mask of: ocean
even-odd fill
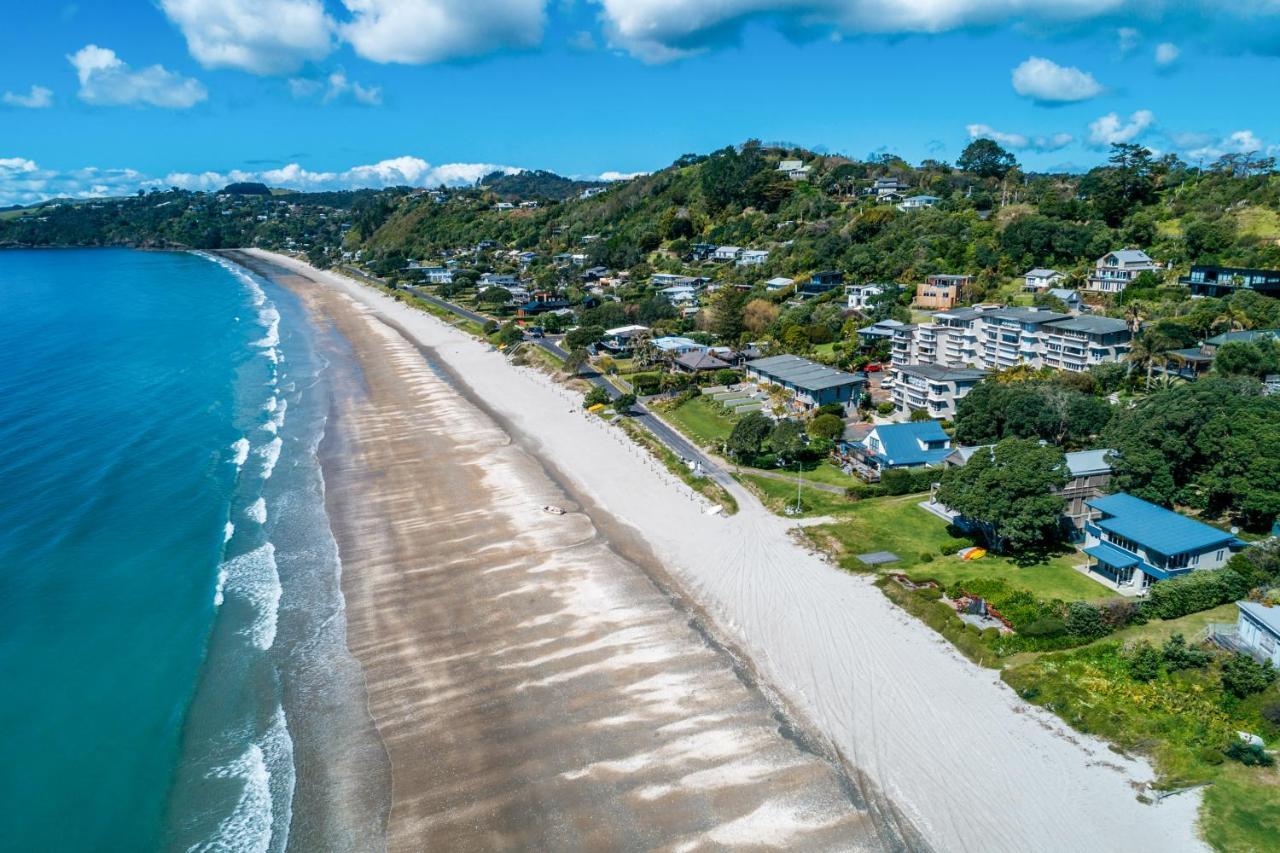
[[[101,249],[0,251],[0,685],[0,848],[19,850],[281,851],[288,849],[362,850],[378,847],[379,813],[338,815],[324,784],[357,755],[377,786],[379,747],[367,724],[359,669],[346,651],[338,553],[324,511],[324,486],[318,455],[331,405],[325,370],[342,343],[311,327],[296,297],[222,259],[200,254]]]

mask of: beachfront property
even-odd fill
[[[1179,278],[1179,283],[1189,288],[1192,295],[1221,298],[1243,290],[1250,290],[1275,298],[1280,298],[1280,271],[1274,270],[1228,267],[1208,265],[1192,265],[1189,275]]]
[[[1241,601],[1236,603],[1238,612],[1236,625],[1233,633],[1231,647],[1252,655],[1256,659],[1270,663],[1273,667],[1280,668],[1280,607],[1270,606],[1264,603],[1251,601]]]
[[[1064,454],[1070,478],[1060,492],[1066,503],[1063,515],[1070,524],[1076,537],[1083,536],[1086,522],[1090,515],[1088,502],[1102,496],[1110,482],[1113,470],[1109,457],[1116,451],[1109,449],[1099,449],[1073,452]]]
[[[842,441],[837,446],[837,459],[844,468],[870,482],[877,482],[884,471],[891,469],[942,465],[952,451],[951,439],[942,429],[937,420],[876,425],[861,439],[850,442]]]
[[[928,309],[948,309],[953,307],[959,302],[962,291],[972,285],[974,277],[965,275],[936,274],[927,277],[925,281],[917,285],[914,303],[917,307]]]
[[[691,374],[731,369],[732,365],[708,349],[704,349],[686,352],[678,356],[671,365],[677,372]]]
[[[1124,320],[1090,316],[1076,316],[1034,307],[975,306],[936,312],[928,323],[902,325],[893,329],[891,362],[896,366],[935,364],[951,367],[972,366],[988,370],[1001,370],[1020,365],[1082,372],[1097,364],[1120,361],[1130,351],[1132,334]]]
[[[885,286],[880,284],[867,283],[845,285],[846,305],[848,310],[864,311],[869,307],[869,303],[872,298],[880,296],[885,292]]]
[[[425,281],[430,284],[440,285],[451,284],[453,280],[453,271],[447,267],[439,266],[432,266],[430,267],[423,267],[418,270]]]
[[[885,384],[889,386],[892,400],[896,413],[901,416],[907,416],[916,411],[925,411],[932,417],[951,419],[955,417],[957,403],[988,375],[986,370],[966,367],[946,367],[936,364],[897,365],[890,369],[891,381]]]
[[[1043,268],[1036,268],[1025,273],[1023,289],[1030,292],[1035,292],[1047,290],[1062,281],[1065,277],[1062,273],[1055,270]]]
[[[650,330],[646,325],[631,324],[605,330],[604,334],[597,347],[604,350],[613,357],[627,357],[633,353],[636,339]]]
[[[1233,552],[1245,545],[1234,535],[1125,493],[1117,493],[1084,501],[1090,512],[1084,523],[1085,541],[1084,553],[1090,558],[1088,570],[1107,580],[1120,591],[1142,592],[1157,582],[1198,570],[1212,570],[1224,566]]]
[[[522,318],[532,317],[547,313],[565,311],[569,310],[569,302],[565,299],[551,296],[547,294],[538,294],[535,298],[520,305],[517,309],[517,317]]]
[[[480,275],[477,281],[477,285],[478,289],[482,290],[493,286],[507,288],[515,286],[519,284],[517,277],[511,274],[501,274],[489,272]]]
[[[1104,294],[1116,294],[1121,292],[1143,272],[1157,272],[1161,270],[1161,266],[1140,249],[1124,249],[1110,252],[1098,259],[1094,270],[1087,279],[1086,290],[1093,293]]]
[[[674,336],[666,336],[652,339],[649,345],[659,354],[673,359],[690,352],[705,351],[708,347],[686,337]]]
[[[842,404],[847,409],[854,407],[867,383],[864,377],[842,371],[795,355],[780,355],[749,361],[744,365],[748,377],[762,384],[779,386],[791,392],[793,408],[803,411],[834,403]]]

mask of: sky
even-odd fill
[[[0,206],[54,197],[119,195],[150,187],[217,189],[230,180],[254,180],[300,189],[469,183],[493,168],[547,168],[569,176],[616,178],[661,168],[686,152],[704,153],[752,138],[863,158],[876,153],[953,161],[973,137],[994,137],[1030,169],[1084,170],[1104,160],[1110,142],[1130,141],[1195,162],[1235,152],[1280,153],[1280,0],[634,0],[54,0],[7,4],[0,53]]]

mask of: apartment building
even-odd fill
[[[936,364],[918,364],[893,367],[890,391],[895,410],[900,415],[908,415],[914,411],[926,411],[932,418],[953,419],[956,413],[956,404],[968,394],[970,390],[986,377],[987,371],[975,368],[961,367],[946,367]]]

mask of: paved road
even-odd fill
[[[632,420],[642,425],[680,458],[697,462],[705,475],[721,486],[732,491],[741,487],[726,471],[699,448],[670,426],[642,404],[637,403],[632,410]],[[437,307],[482,325],[493,318],[458,306],[416,287],[408,286],[407,290],[417,297]],[[579,372],[579,376],[592,384],[605,390],[611,399],[617,398],[622,393],[601,374],[588,368]],[[567,359],[568,353],[555,340],[548,338],[528,338],[525,342],[539,347],[562,360]],[[385,287],[387,283],[349,267],[343,269],[356,276]]]

